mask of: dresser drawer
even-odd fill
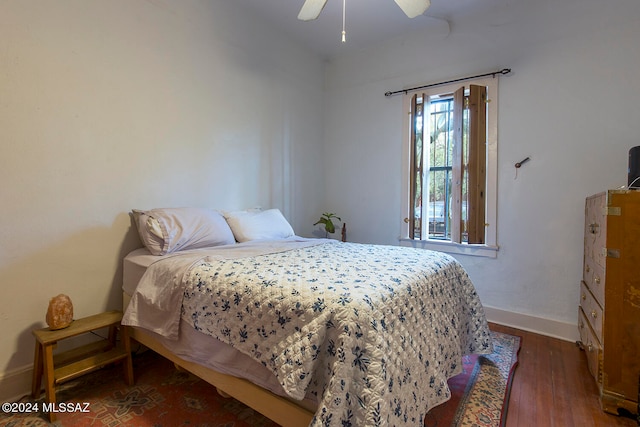
[[[590,326],[593,330],[599,342],[602,343],[603,310],[596,300],[586,284],[582,281],[580,289],[580,305]]]
[[[585,224],[584,241],[585,257],[593,259],[594,263],[599,266],[604,270],[606,266],[606,253],[603,252],[603,248],[606,248],[607,228],[607,197],[606,193],[601,193],[595,197],[587,198],[585,208]]]
[[[591,258],[585,257],[584,263],[583,280],[587,285],[595,298],[601,306],[604,306],[605,284],[605,278],[604,269]]]
[[[587,358],[588,366],[590,372],[598,384],[600,384],[600,364],[602,348],[588,322],[584,312],[583,312],[582,308],[579,308],[579,327],[580,339]]]

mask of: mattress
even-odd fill
[[[123,261],[123,291],[130,296],[133,294],[143,276],[149,267],[156,262],[174,257],[193,254],[201,254],[206,253],[207,249],[194,249],[172,253],[161,256],[152,255],[147,248],[139,248],[126,255]]]

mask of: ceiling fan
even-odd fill
[[[430,5],[430,0],[394,0],[403,11],[410,19],[423,14]],[[298,19],[304,21],[309,21],[317,18],[326,4],[327,0],[306,0],[301,9],[298,16]]]

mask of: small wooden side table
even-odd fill
[[[133,372],[130,341],[127,327],[119,325],[123,314],[119,311],[111,311],[75,320],[67,328],[56,330],[46,328],[31,331],[36,339],[32,387],[32,398],[40,397],[42,376],[44,375],[46,402],[51,406],[56,404],[55,386],[115,362],[123,360],[126,385],[133,385]],[[94,342],[53,356],[53,351],[57,342],[66,339],[106,327],[110,328],[108,339]],[[116,337],[118,328],[120,329],[122,346],[116,345]],[[50,422],[55,421],[55,412],[48,412]]]

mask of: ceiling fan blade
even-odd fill
[[[298,20],[308,21],[316,19],[319,15],[323,9],[327,1],[328,0],[306,0],[301,9],[298,16]]]
[[[430,0],[394,0],[409,18],[413,18],[417,16],[422,15],[427,9],[430,5]]]

